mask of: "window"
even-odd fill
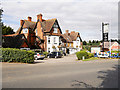
[[[77,40],[77,44],[79,44],[79,40]]]
[[[57,33],[57,29],[59,28],[54,28],[54,29],[53,33]]]
[[[50,48],[48,48],[48,52],[50,53]]]
[[[28,33],[28,29],[26,28],[27,29],[23,29],[23,33]]]
[[[68,46],[67,42],[66,45],[67,46]]]
[[[58,26],[56,22],[55,22],[53,26],[54,32],[52,33],[57,33]]]
[[[61,38],[59,36],[59,46],[61,43]]]
[[[58,28],[58,26],[56,22],[55,22],[53,26],[54,28]]]
[[[24,36],[22,36],[22,39],[24,39]]]
[[[3,38],[2,40],[3,44],[5,42]]]
[[[56,44],[56,37],[54,37],[54,44]]]
[[[48,44],[50,44],[50,37],[48,37]]]

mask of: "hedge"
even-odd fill
[[[34,55],[35,53],[33,51],[29,50],[30,51],[23,50],[12,48],[2,48],[2,62],[15,62],[28,63],[33,63],[34,61]]]
[[[82,60],[82,59],[84,55],[85,60],[86,59],[93,57],[94,55],[85,51],[80,51],[76,53],[76,55],[78,59],[78,60]]]
[[[44,57],[47,58],[47,55],[50,53],[46,52],[44,52],[42,53],[46,56]]]

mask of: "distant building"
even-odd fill
[[[62,39],[64,43],[63,43],[66,48],[66,52],[72,54],[79,51],[82,49],[82,40],[80,36],[80,33],[79,32],[72,31],[69,33],[69,30],[66,30],[66,33],[62,34],[62,37],[64,38]],[[64,39],[64,40],[63,39]]]
[[[91,53],[97,53],[101,52],[101,47],[91,47]]]
[[[112,51],[116,51],[120,50],[120,44],[117,42],[111,42],[111,44],[110,46],[110,42],[104,42],[104,48],[107,52],[108,51],[111,49]]]

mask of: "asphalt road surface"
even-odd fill
[[[72,56],[67,56],[63,58],[60,59],[52,59],[40,61],[34,64],[25,64],[7,63],[3,63],[2,66],[2,71],[3,69],[2,76],[2,88],[95,88],[93,87],[100,88],[117,88],[118,86],[118,60],[101,60],[87,61],[81,62],[83,61],[76,61],[75,58],[76,58],[75,55],[70,55]],[[60,63],[62,62],[60,61],[64,59],[65,62]],[[54,60],[58,60],[57,61],[56,63],[52,63],[55,61]],[[50,60],[52,61],[50,64]],[[69,62],[67,61],[68,59],[69,61]]]

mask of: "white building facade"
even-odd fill
[[[60,36],[46,36],[47,38],[47,52],[59,51],[60,50],[58,46],[60,45],[61,41]]]

